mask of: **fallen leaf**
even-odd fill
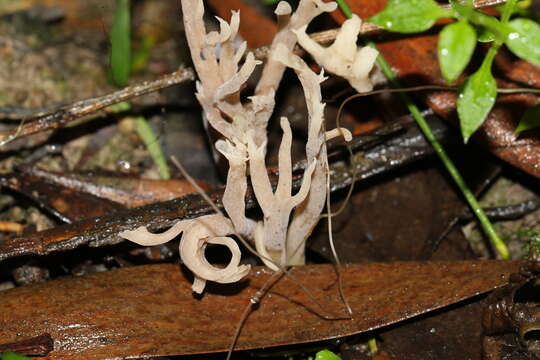
[[[58,279],[41,284],[21,287],[3,291],[0,300],[0,338],[8,343],[49,332],[56,346],[47,359],[107,359],[133,357],[162,356],[227,351],[241,315],[255,293],[273,273],[269,269],[255,267],[248,278],[238,284],[218,285],[212,283],[202,298],[194,298],[191,289],[191,280],[182,274],[178,265],[167,264],[124,268],[78,277]],[[492,290],[506,284],[510,273],[518,271],[519,263],[502,261],[461,261],[457,262],[408,262],[357,264],[343,267],[342,272],[344,291],[354,312],[352,320],[326,320],[322,316],[331,314],[344,315],[345,310],[339,297],[334,269],[328,265],[315,265],[296,267],[291,270],[292,276],[310,288],[324,312],[294,283],[283,277],[271,290],[247,320],[238,339],[236,349],[248,349],[316,341],[349,335],[371,330],[422,314]]]

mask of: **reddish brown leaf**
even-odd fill
[[[35,177],[56,185],[79,192],[86,193],[121,204],[129,208],[141,206],[157,202],[170,200],[191,193],[196,192],[196,190],[188,181],[181,179],[159,180],[141,179],[122,176],[109,176],[97,174],[86,175],[74,173],[59,173],[51,172],[38,168],[29,168],[25,170],[25,175]],[[209,186],[205,182],[198,181],[198,183],[204,190],[208,190]]]
[[[478,132],[473,138],[481,143],[498,157],[540,179],[540,129],[534,129],[520,135],[514,132],[520,119],[526,108],[540,103],[540,97],[529,94],[499,95],[497,103]],[[426,101],[435,112],[449,120],[456,121],[455,111],[456,94],[452,92],[438,92],[427,95]]]
[[[247,280],[239,284],[211,286],[201,300],[194,298],[191,291],[191,283],[176,265],[153,265],[126,268],[74,278],[66,278],[4,291],[0,300],[0,338],[10,342],[48,332],[54,340],[55,348],[47,358],[94,359],[154,356],[226,351],[242,313],[252,296],[272,273],[268,270],[256,267]],[[366,331],[403,320],[489,291],[506,283],[510,273],[517,271],[519,264],[514,262],[494,261],[415,262],[350,265],[342,270],[344,290],[354,312],[354,320],[324,320],[321,315],[344,314],[343,304],[339,300],[335,273],[331,266],[321,265],[297,267],[292,270],[293,276],[311,289],[326,313],[322,312],[304,292],[287,278],[281,279],[247,320],[238,340],[237,349],[247,349],[322,340]]]
[[[387,0],[348,0],[347,3],[353,13],[358,15],[360,18],[365,19],[383,10],[386,4]],[[346,19],[342,12],[338,10],[339,11],[335,11],[331,14],[334,19],[340,23],[344,22]]]
[[[370,17],[383,10],[386,5],[388,1],[386,0],[348,0],[347,3],[353,13],[359,16],[363,19]],[[499,5],[503,2],[495,0],[474,0],[475,7],[480,8],[485,8],[491,6]],[[333,18],[340,23],[344,22],[346,18],[341,11],[336,11],[332,13]]]
[[[245,3],[241,0],[207,0],[207,1],[217,14],[220,17],[228,21],[230,20],[231,12],[233,10],[240,10],[241,21],[240,24],[239,32],[243,39],[247,41],[249,48],[255,48],[271,44],[274,36],[277,32],[277,25],[273,20],[261,14],[256,10]]]

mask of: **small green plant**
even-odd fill
[[[151,127],[144,117],[140,116],[135,118],[136,128],[138,134],[146,146],[152,158],[158,169],[160,176],[160,178],[166,180],[171,178],[171,177],[168,165],[159,143],[159,141]]]
[[[315,357],[315,360],[341,360],[341,357],[340,357],[331,351],[326,349],[318,352],[317,353]]]
[[[524,115],[517,127],[515,131],[517,133],[531,129],[540,126],[540,104],[532,107],[526,110]]]
[[[7,352],[0,353],[0,360],[29,360],[31,359],[25,356],[21,355],[20,355],[14,352],[9,351]]]
[[[424,135],[433,148],[458,187],[479,221],[485,233],[497,250],[501,258],[506,259],[510,258],[508,249],[497,233],[495,229],[480,206],[475,196],[465,182],[459,171],[433,133],[426,120],[412,100],[406,93],[400,93],[399,95],[415,120]],[[397,88],[402,87],[396,75],[391,68],[380,52],[377,58],[377,63],[384,74],[392,85]],[[352,18],[352,12],[345,0],[335,0],[345,17]],[[404,0],[403,2],[409,4],[411,7],[423,1],[432,1],[430,0]],[[433,18],[423,25],[428,28],[437,20]],[[387,7],[394,3],[399,0],[390,0]],[[370,41],[368,44],[376,49],[376,44]]]
[[[129,0],[116,0],[116,5],[110,37],[110,41],[111,45],[110,52],[111,78],[114,84],[118,86],[125,86],[128,82],[131,66],[130,24]]]
[[[540,65],[540,25],[531,19],[519,17],[510,21],[510,17],[515,10],[516,0],[508,0],[503,7],[500,19],[485,14],[474,9],[472,0],[460,1],[450,1],[452,8],[441,8],[434,0],[389,0],[384,10],[367,20],[389,31],[401,33],[414,33],[426,31],[434,25],[436,21],[445,18],[453,18],[458,21],[445,26],[439,35],[438,54],[441,72],[448,83],[452,83],[460,76],[472,57],[477,41],[493,42],[478,70],[464,81],[458,92],[457,109],[463,138],[466,143],[474,132],[482,125],[493,106],[497,95],[497,86],[491,71],[493,60],[496,53],[503,44],[517,56],[536,65]],[[540,125],[539,115],[540,109],[537,105],[534,110],[527,113],[518,126],[516,133]]]
[[[524,243],[523,248],[527,252],[527,257],[536,257],[540,256],[540,233],[533,228],[528,228],[526,229],[520,229],[518,234],[520,238],[525,238],[528,240]]]
[[[131,57],[130,12],[129,8],[130,4],[129,0],[116,0],[116,6],[112,26],[110,39],[111,47],[110,57],[111,71],[111,80],[117,86],[123,86],[127,85],[132,67],[133,65],[140,66],[145,63],[147,57],[143,56],[141,52],[135,57],[136,63],[132,64]],[[162,179],[170,179],[170,171],[160,146],[157,138],[147,120],[144,117],[140,116],[135,119],[137,131],[141,139],[147,147],[153,160],[157,166]],[[116,105],[112,112],[119,112],[129,110],[131,104],[124,102]],[[150,50],[145,48],[145,55]],[[149,43],[147,47],[152,45]]]

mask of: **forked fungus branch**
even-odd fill
[[[122,237],[145,246],[165,243],[183,232],[180,244],[180,255],[184,263],[194,274],[193,290],[199,293],[203,291],[207,280],[223,283],[237,282],[249,272],[249,266],[239,264],[241,254],[237,243],[227,235],[238,234],[254,242],[263,262],[275,271],[279,266],[305,264],[305,243],[318,221],[325,203],[328,166],[326,152],[325,138],[341,135],[347,137],[351,135],[341,130],[324,133],[324,106],[321,95],[320,84],[326,77],[312,71],[302,59],[291,53],[297,41],[312,53],[317,62],[330,71],[344,77],[359,91],[371,90],[369,76],[377,52],[365,48],[357,51],[356,42],[361,19],[354,18],[346,22],[332,47],[328,49],[313,45],[305,33],[306,26],[321,13],[335,10],[335,3],[326,3],[320,0],[301,0],[296,12],[285,2],[280,2],[275,11],[280,29],[273,41],[270,52],[254,94],[245,102],[241,101],[240,92],[259,63],[250,51],[246,54],[246,41],[237,46],[235,42],[241,15],[233,10],[230,23],[218,18],[220,30],[207,33],[203,19],[204,9],[202,0],[182,0],[185,30],[194,65],[199,77],[196,96],[203,109],[204,121],[220,133],[223,137],[215,143],[216,149],[230,162],[223,204],[229,218],[216,214],[178,222],[169,230],[160,234],[150,234],[145,227],[119,233]],[[266,170],[267,126],[274,108],[274,96],[286,67],[294,69],[304,90],[308,113],[308,138],[306,144],[307,165],[300,189],[296,194],[292,195],[292,174],[291,155],[292,133],[288,119],[282,116],[280,123],[283,134],[278,157],[279,176],[277,188],[273,190]],[[209,243],[227,246],[233,255],[226,269],[212,266],[205,258],[205,248]],[[245,212],[245,199],[248,175],[263,216],[263,220],[247,219]]]

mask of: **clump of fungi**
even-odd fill
[[[313,42],[305,32],[309,23],[321,13],[336,10],[335,2],[326,3],[321,0],[301,0],[294,14],[288,2],[280,2],[275,11],[280,29],[274,39],[260,78],[253,94],[246,103],[241,101],[240,91],[260,63],[250,51],[245,56],[246,42],[237,47],[234,42],[239,28],[240,14],[233,11],[230,24],[219,18],[220,30],[207,33],[203,20],[204,8],[202,0],[182,0],[185,30],[194,65],[199,77],[196,96],[204,111],[204,121],[223,136],[215,144],[216,149],[228,160],[229,166],[226,185],[222,202],[228,218],[220,214],[215,214],[179,221],[164,233],[152,234],[144,227],[121,232],[119,236],[145,246],[162,244],[183,233],[180,245],[180,255],[183,262],[194,274],[193,292],[202,293],[207,281],[226,283],[236,282],[248,274],[250,266],[240,264],[241,253],[237,243],[228,235],[239,234],[253,242],[265,265],[274,270],[286,265],[300,265],[305,263],[305,242],[318,222],[325,203],[328,174],[326,139],[338,135],[351,138],[344,128],[324,133],[324,106],[321,95],[320,83],[325,80],[323,73],[317,74],[299,57],[291,52],[298,41],[322,67],[347,79],[357,91],[370,91],[372,87],[369,77],[377,52],[369,47],[357,50],[356,42],[360,27],[360,19],[356,16],[344,23],[333,45],[326,49]],[[291,127],[286,116],[279,119],[283,134],[279,150],[278,161],[279,177],[277,187],[274,192],[266,169],[265,157],[267,149],[267,126],[274,108],[274,96],[287,66],[296,72],[304,92],[308,113],[308,137],[305,148],[307,165],[304,171],[300,188],[296,194],[292,195]],[[206,244],[218,244],[227,246],[232,254],[230,262],[224,269],[210,264],[205,257]],[[263,219],[259,221],[245,217],[245,203],[248,175],[257,201],[263,213]]]

